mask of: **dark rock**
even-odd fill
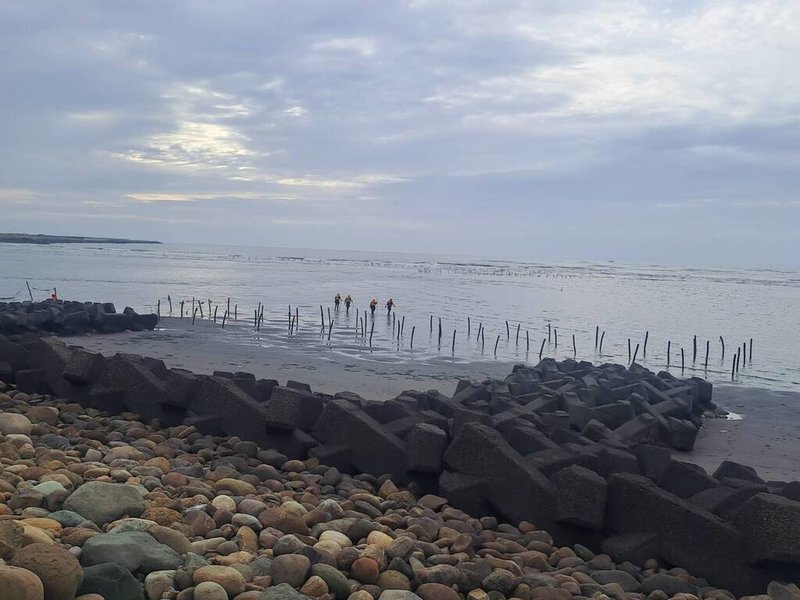
[[[78,595],[97,594],[107,599],[122,600],[144,600],[144,591],[141,585],[131,572],[114,563],[104,563],[84,568],[83,575],[83,581],[78,591]]]

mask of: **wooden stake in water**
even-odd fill
[[[238,304],[235,304],[234,307],[234,321],[237,321],[238,319]]]
[[[556,349],[558,346],[558,337],[557,328],[553,328],[555,347]]]
[[[228,314],[228,311],[226,310],[223,316],[222,321],[222,328],[224,329]]]
[[[627,340],[628,356],[628,360],[630,364],[632,356],[631,353],[631,341],[629,337]]]
[[[295,326],[296,328],[299,327],[299,307],[295,307]]]
[[[683,375],[685,366],[684,355],[684,350],[681,346],[681,372]]]
[[[471,323],[469,315],[467,318],[468,330],[468,335],[467,333],[468,338],[470,337],[471,333]]]
[[[509,324],[507,320],[506,319],[505,323],[507,331],[507,339],[510,339],[510,333]]]
[[[184,316],[184,301],[181,301],[180,304],[180,312],[181,310],[180,318],[182,319]]]
[[[372,341],[374,330],[374,319],[372,322],[369,338],[369,346],[372,347]]]
[[[324,331],[325,326],[324,315],[323,307],[324,306],[320,305],[321,325],[321,326]]]
[[[576,348],[576,343],[575,334],[572,334],[572,337],[573,353],[575,357],[577,353]]]
[[[202,303],[198,300],[197,302],[201,318],[201,319],[204,318],[203,307]]]
[[[456,331],[454,328],[452,339],[452,353],[454,354],[455,349],[456,335]]]
[[[332,320],[330,307],[328,307],[327,310],[329,322]]]
[[[747,362],[746,355],[746,351],[747,347],[746,342],[743,343],[742,360],[742,368],[746,367]]]
[[[752,364],[752,360],[753,342],[753,338],[750,338],[749,343],[749,359]]]
[[[548,335],[547,340],[549,344],[551,340],[551,325],[552,324],[548,323]]]
[[[637,343],[635,348],[632,360],[630,365],[631,367],[634,363],[635,364],[638,353],[639,348],[639,344]]]
[[[441,317],[439,317],[438,320],[438,339],[439,345],[441,345],[442,333],[442,324]]]
[[[707,340],[706,345],[706,349],[704,365],[704,369],[707,371],[708,367],[708,363],[710,350],[710,342],[711,341]]]
[[[595,350],[599,349],[598,348],[599,332],[599,325],[596,326],[595,343]]]
[[[254,310],[254,327],[257,331],[258,328],[258,309]]]
[[[517,346],[519,344],[519,340],[520,328],[521,324],[518,324],[516,332],[516,338],[515,342]]]
[[[526,353],[528,353],[530,348],[529,332],[526,329]]]
[[[160,299],[158,299],[157,304],[157,315],[160,320]]]
[[[412,329],[410,341],[410,349],[413,350],[413,345],[415,330],[415,326],[412,326]]]
[[[171,296],[169,295],[168,295],[169,313],[170,316],[172,316],[173,309],[172,306]]]
[[[330,342],[332,330],[334,323],[333,319],[329,320],[328,336],[327,338]]]
[[[404,327],[405,317],[404,315],[401,320],[400,327],[400,334],[402,335],[404,331]]]
[[[721,345],[721,360],[724,360],[725,356],[725,345],[724,340],[722,336],[719,337],[719,338]]]
[[[485,334],[484,336],[485,330],[482,329],[481,332],[481,353],[483,354],[485,350]]]
[[[647,344],[649,336],[649,331],[646,331],[643,348],[643,358],[646,358],[646,354]]]
[[[196,324],[195,323],[195,320],[197,312],[197,311],[196,307],[193,312],[192,321],[192,325]]]
[[[736,362],[736,358],[735,354],[732,360],[731,376],[731,380],[733,381],[735,377]]]
[[[600,338],[599,350],[598,351],[601,355],[602,353],[602,349],[605,333],[605,331],[603,331]]]
[[[214,308],[213,319],[214,323],[218,322],[217,321],[217,310],[218,306],[215,306]]]
[[[670,365],[671,355],[671,341],[668,341],[667,350],[667,367],[671,366]]]
[[[482,332],[482,322],[479,322],[479,325],[478,332],[476,336],[476,341],[480,339]]]
[[[494,349],[494,355],[496,358],[497,353],[497,349],[499,344],[500,336],[499,334],[496,339],[496,341]]]
[[[31,288],[28,281],[26,281],[26,285],[29,293],[30,301],[33,302],[33,297],[32,293]]]
[[[226,313],[230,314],[230,297],[228,297],[227,300],[227,306]]]
[[[542,343],[540,347],[539,356],[538,354],[539,361],[541,361],[544,347],[547,340],[544,337]]]
[[[693,354],[692,363],[695,364],[697,355],[697,337],[695,334],[693,337]]]
[[[430,318],[430,332],[432,335],[433,327],[433,315],[431,315]]]
[[[736,370],[737,374],[739,373],[740,361],[741,348],[739,347],[737,348],[736,357]]]

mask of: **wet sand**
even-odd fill
[[[428,360],[401,360],[390,352],[369,353],[368,349],[350,353],[325,348],[323,344],[276,344],[267,340],[251,338],[247,344],[239,331],[223,330],[207,321],[199,321],[192,327],[189,319],[164,319],[159,330],[64,338],[68,343],[108,355],[120,352],[135,353],[162,359],[170,367],[186,368],[198,373],[211,373],[215,370],[251,372],[260,378],[274,378],[283,383],[289,379],[303,381],[316,390],[328,393],[348,390],[370,399],[389,399],[408,389],[426,390],[435,389],[449,395],[453,393],[458,379],[506,378],[514,363],[501,361],[459,362],[444,355]],[[677,459],[694,462],[712,473],[722,460],[732,460],[754,466],[764,480],[800,481],[800,392],[779,392],[754,388],[717,385],[714,390],[714,401],[720,406],[742,416],[741,420],[707,419],[692,453],[674,453]]]

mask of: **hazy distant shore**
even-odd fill
[[[4,233],[0,233],[0,243],[31,244],[64,244],[68,243],[75,244],[95,243],[108,244],[162,244],[158,241],[117,238],[96,237],[78,236],[63,236],[40,234]]]
[[[280,345],[253,338],[247,343],[231,329],[223,330],[208,321],[197,321],[193,328],[190,319],[164,318],[156,331],[134,332],[66,338],[69,343],[108,355],[118,352],[141,354],[164,360],[169,367],[180,367],[200,373],[211,373],[215,370],[252,372],[257,377],[303,381],[319,391],[329,393],[348,390],[373,399],[388,399],[407,389],[429,390],[435,389],[449,395],[453,394],[458,378],[481,380],[490,377],[502,379],[511,372],[512,362],[497,361],[459,362],[446,357],[427,360],[389,360],[386,356],[370,355],[368,349],[357,354],[347,354],[323,348],[311,351],[304,345]],[[763,478],[788,481],[800,479],[800,467],[795,458],[800,443],[800,393],[775,391],[744,387],[716,385],[713,400],[725,409],[744,416],[742,420],[707,419],[692,453],[675,453],[676,458],[696,463],[712,472],[725,459],[754,466]]]

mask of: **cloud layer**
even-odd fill
[[[168,241],[422,251],[546,258],[556,257],[637,261],[800,266],[800,60],[800,4],[793,0],[520,1],[300,2],[287,3],[190,1],[165,3],[31,2],[9,0],[0,4],[0,132],[0,230],[155,237]]]

